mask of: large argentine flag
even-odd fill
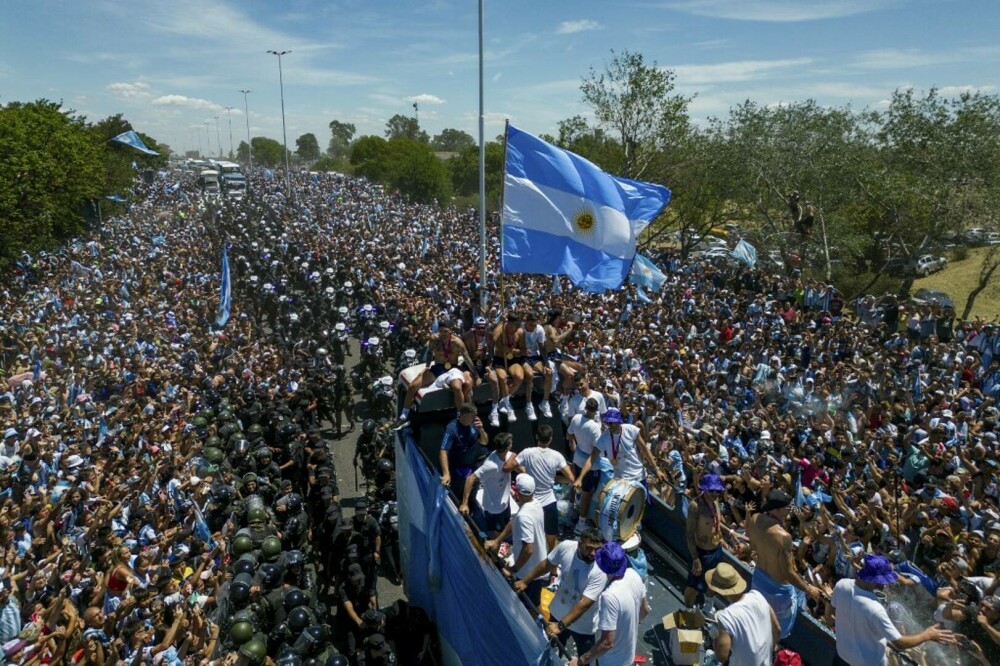
[[[127,145],[148,155],[159,155],[159,153],[147,147],[137,133],[133,130],[129,130],[118,135],[112,138],[111,141]]]
[[[620,288],[628,276],[636,251],[637,236],[667,205],[671,192],[662,186],[611,176],[578,155],[562,150],[512,126],[508,125],[502,223],[502,271],[509,273],[532,273],[566,275],[578,287],[593,292]]]

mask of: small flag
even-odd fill
[[[424,237],[421,247],[420,254],[421,258],[424,258],[427,254],[429,250],[429,242],[427,238],[428,237]]]
[[[108,434],[109,430],[108,426],[104,417],[102,416],[99,421],[98,434],[98,438],[97,443],[99,447],[102,444],[106,438]]]
[[[159,155],[159,153],[148,148],[139,136],[134,130],[129,130],[111,139],[111,141],[127,145],[149,155]],[[133,167],[137,168],[136,162],[133,162]]]
[[[502,272],[567,275],[572,283],[588,291],[597,293],[621,287],[627,278],[636,252],[637,235],[667,206],[671,192],[663,186],[614,177],[579,156],[551,145],[513,126],[508,126],[506,146],[502,231]]]
[[[222,270],[220,290],[220,301],[215,324],[219,329],[224,328],[230,317],[231,305],[231,295],[230,272],[228,258],[228,245],[223,248],[222,265]]]
[[[41,373],[41,363],[40,359],[36,359],[33,369],[33,374],[32,380],[35,384],[39,381]]]
[[[757,260],[757,252],[754,246],[744,240],[740,240],[734,249],[730,253],[732,257],[744,263],[751,268],[755,267]]]
[[[795,506],[800,507],[804,506],[806,502],[801,482],[801,469],[796,475],[794,486],[794,502]]]
[[[560,277],[557,275],[553,275],[553,281],[552,292],[554,295],[558,295],[562,294],[562,289]]]
[[[119,195],[110,195],[105,197],[106,199],[116,203],[126,203],[127,199]]]
[[[665,274],[651,261],[646,257],[637,253],[634,260],[630,276],[630,281],[635,284],[641,287],[646,287],[655,292],[659,292],[666,280]]]
[[[195,518],[192,528],[192,532],[196,538],[200,539],[207,545],[214,548],[215,544],[212,538],[211,530],[209,528],[200,508],[196,505],[194,506]]]
[[[636,289],[637,291],[637,297],[640,302],[649,304],[653,302],[651,298],[646,294],[641,285],[637,285]]]
[[[431,329],[432,333],[438,333],[439,329],[439,321],[437,316],[435,316],[432,324]]]

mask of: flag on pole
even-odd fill
[[[159,153],[148,148],[139,136],[134,130],[129,130],[118,135],[111,139],[111,141],[127,145],[148,155],[159,155]]]
[[[222,258],[222,271],[220,291],[220,301],[215,324],[219,328],[224,328],[230,317],[231,305],[231,293],[230,272],[228,258],[228,246],[224,246]]]
[[[659,292],[666,280],[666,276],[662,272],[655,264],[646,257],[637,253],[634,260],[630,277],[630,281],[640,287],[645,287],[655,292]]]
[[[757,260],[757,252],[754,246],[744,240],[740,240],[734,249],[730,253],[732,257],[744,263],[751,268],[755,267]]]
[[[671,192],[663,186],[611,176],[581,157],[551,145],[512,126],[508,126],[506,145],[501,262],[503,272],[565,275],[576,285],[587,291],[599,293],[609,289],[619,289],[626,280],[635,255],[638,234],[667,206]]]
[[[642,285],[637,285],[637,297],[640,302],[645,303],[652,303],[653,301],[645,292]]]
[[[214,548],[214,543],[211,532],[200,508],[196,503],[194,507],[195,515],[195,519],[192,528],[192,534],[210,547]]]

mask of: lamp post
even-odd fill
[[[232,130],[231,111],[234,107],[229,106],[225,107],[227,113],[229,128],[230,147],[230,151],[229,155],[231,159],[235,159],[234,151]]]
[[[195,126],[194,130],[197,135],[198,143],[198,156],[200,160],[203,156],[200,126]]]
[[[282,70],[281,57],[291,52],[290,50],[278,51],[268,49],[267,53],[277,56],[279,68],[279,81],[281,101],[283,136],[283,143],[285,155],[285,163],[286,195],[291,197],[289,155],[287,143],[287,139],[285,113],[283,91],[283,74]]]
[[[218,154],[220,159],[222,158],[221,139],[219,127],[219,122],[220,116],[218,115],[214,117],[217,133],[217,140]]]
[[[252,170],[253,163],[252,162],[252,145],[251,141],[249,120],[247,96],[252,90],[242,90],[238,90],[244,95],[247,135],[247,139],[249,162],[249,170]]]
[[[210,125],[211,121],[207,120],[203,122],[204,124],[206,143],[206,152],[210,153],[211,142],[210,139]]]

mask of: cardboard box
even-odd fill
[[[692,611],[678,611],[663,617],[663,626],[670,634],[671,661],[678,666],[689,666],[701,664],[705,649],[702,629],[705,625],[705,618],[700,610]]]

